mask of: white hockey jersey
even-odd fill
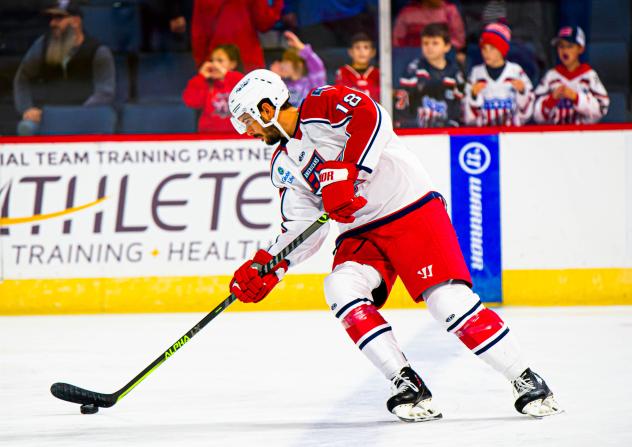
[[[362,92],[343,86],[324,86],[311,91],[299,109],[299,122],[295,133],[285,145],[281,144],[276,150],[271,160],[271,178],[273,185],[281,190],[281,200],[282,232],[268,251],[274,256],[323,213],[319,175],[322,163],[328,160],[339,160],[356,164],[360,172],[356,182],[357,194],[367,198],[368,204],[355,213],[356,220],[350,224],[340,224],[341,233],[374,221],[397,211],[416,201],[432,190],[431,182],[427,173],[419,161],[405,146],[394,133],[390,116],[382,107]],[[287,257],[291,264],[299,263],[317,251],[327,235],[328,225],[309,238]]]
[[[532,116],[534,104],[534,96],[532,83],[521,67],[517,64],[507,61],[501,74],[496,80],[489,76],[486,66],[482,64],[473,67],[469,76],[464,106],[465,125],[486,126],[519,126],[526,123]],[[481,81],[487,84],[476,97],[472,97],[472,86]],[[512,80],[521,80],[526,87],[522,93],[518,92],[511,83]]]
[[[569,72],[563,65],[559,65],[547,72],[535,91],[536,99],[534,117],[537,123],[562,124],[587,124],[596,123],[607,114],[609,103],[609,98],[606,90],[596,73],[589,64],[583,63],[574,72]],[[566,85],[579,94],[576,102],[566,98],[556,99],[551,95],[557,88]]]

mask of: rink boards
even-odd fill
[[[102,138],[0,139],[0,314],[92,313],[97,312],[205,311],[226,296],[231,272],[258,247],[268,246],[280,229],[278,192],[271,186],[267,172],[273,149],[253,140],[191,137],[114,137]],[[575,305],[632,304],[632,128],[593,127],[583,130],[539,128],[534,131],[503,132],[471,130],[448,133],[402,132],[404,141],[422,161],[457,217],[467,216],[459,236],[472,271],[485,253],[483,274],[500,288],[498,301],[514,305]],[[334,228],[321,252],[289,274],[270,297],[255,307],[234,304],[234,310],[325,309],[321,283],[330,266]],[[400,308],[415,306],[399,283],[387,305]],[[484,159],[490,154],[498,169],[489,184],[473,183],[472,175],[495,168]],[[479,210],[488,220],[496,205],[499,219],[478,229]],[[478,245],[476,234],[497,237]],[[455,171],[460,165],[466,170],[461,183]],[[487,150],[490,141],[497,145],[497,152]],[[462,183],[470,186],[467,191],[455,190]]]

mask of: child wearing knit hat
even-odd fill
[[[484,63],[473,67],[468,80],[464,114],[466,124],[480,126],[518,126],[526,123],[532,116],[534,104],[534,97],[532,83],[520,65],[505,60],[510,47],[511,33],[509,27],[501,23],[491,23],[485,27],[479,41],[482,56]]]

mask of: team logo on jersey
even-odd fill
[[[292,184],[294,183],[295,178],[291,173],[289,170],[285,170],[281,167],[280,166],[276,169],[279,174],[281,183],[285,183]]]
[[[321,166],[325,161],[323,157],[315,150],[314,150],[313,154],[303,170],[302,169],[302,174],[305,179],[310,186],[313,193],[316,193],[320,188],[319,173],[320,175]]]
[[[319,96],[323,93],[322,92],[332,88],[332,86],[326,85],[325,86],[319,87],[315,89],[311,92],[311,96]]]

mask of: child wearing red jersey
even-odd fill
[[[183,93],[183,100],[187,107],[202,110],[198,123],[198,131],[202,133],[217,133],[228,132],[232,130],[230,122],[230,112],[228,106],[228,96],[233,88],[241,79],[244,75],[236,71],[241,65],[240,52],[234,44],[217,46],[211,53],[209,60],[202,64],[197,75],[190,80]]]
[[[337,70],[336,75],[335,85],[343,85],[360,91],[366,94],[376,101],[380,100],[380,79],[379,68],[371,64],[371,60],[375,57],[376,51],[372,40],[366,33],[359,33],[352,37],[350,48],[347,50],[352,62],[341,67]]]

